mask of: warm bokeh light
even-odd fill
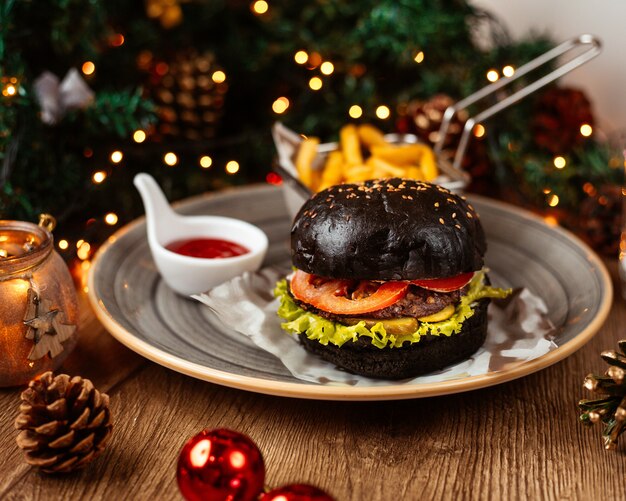
[[[588,137],[592,135],[593,131],[592,127],[588,124],[582,124],[580,128],[580,132],[584,137]]]
[[[309,83],[309,87],[313,90],[317,90],[321,89],[323,84],[322,80],[318,77],[314,77],[310,79]]]
[[[164,155],[163,159],[165,163],[169,166],[173,166],[177,164],[178,160],[178,158],[176,154],[172,152],[169,152]]]
[[[110,156],[110,158],[113,163],[117,163],[121,162],[123,158],[123,154],[121,151],[117,150],[113,152],[112,152]]]
[[[138,143],[142,143],[146,138],[146,133],[142,130],[138,130],[134,132],[133,136],[133,140]]]
[[[487,79],[491,82],[494,82],[498,80],[499,79],[499,75],[497,71],[492,69],[493,70],[489,70],[486,75]]]
[[[424,61],[424,52],[422,51],[420,51],[415,55],[414,60],[415,62],[419,64]]]
[[[201,157],[199,162],[201,167],[206,169],[210,168],[213,162],[211,157],[206,155]]]
[[[162,61],[160,62],[159,62],[155,65],[154,70],[159,76],[164,76],[168,73],[169,69],[169,65]]]
[[[252,11],[256,14],[263,14],[267,12],[269,8],[267,1],[263,0],[256,0],[252,5]]]
[[[480,138],[484,136],[486,131],[485,127],[481,124],[477,124],[474,128],[474,136],[478,138]]]
[[[92,179],[95,184],[99,184],[103,182],[106,178],[107,176],[106,172],[102,171],[98,171],[93,174]]]
[[[307,53],[305,51],[301,50],[294,55],[294,59],[297,64],[304,64],[308,61],[309,57]]]
[[[90,255],[91,247],[89,243],[87,242],[82,242],[80,246],[78,247],[77,251],[77,255],[79,259],[83,260],[88,259],[89,255]]]
[[[223,71],[219,70],[213,73],[211,79],[216,83],[223,83],[226,79],[226,75]]]
[[[280,114],[284,113],[288,108],[290,104],[289,100],[285,97],[280,97],[274,101],[272,105],[272,109],[275,113]]]
[[[329,75],[333,73],[334,69],[334,65],[331,62],[327,61],[325,63],[324,61],[320,67],[320,69],[321,73],[325,75]]]
[[[82,72],[86,75],[92,75],[95,71],[95,65],[94,63],[90,61],[86,61],[82,66]]]
[[[122,34],[118,33],[119,34],[115,34],[111,37],[110,42],[111,46],[116,47],[118,47],[124,44],[125,40],[125,38]]]
[[[548,197],[548,205],[551,207],[556,207],[559,203],[559,197],[555,194],[553,194]]]
[[[118,220],[118,216],[114,213],[113,212],[106,214],[104,219],[106,224],[113,226],[113,225],[117,224]]]
[[[269,172],[266,176],[266,180],[269,184],[276,185],[278,185],[277,186],[282,184],[282,180],[281,176],[274,172]]]
[[[226,172],[232,175],[238,172],[240,167],[237,161],[232,160],[227,163],[225,168]]]
[[[583,186],[583,190],[587,195],[591,197],[595,197],[597,195],[597,191],[593,184],[589,182],[586,182]]]
[[[69,245],[68,241],[64,239],[63,239],[58,242],[58,246],[61,250],[65,250],[68,249]]]
[[[358,105],[352,105],[349,109],[348,113],[350,117],[356,119],[362,116],[363,112],[362,108]]]
[[[7,84],[3,89],[2,94],[5,96],[9,97],[14,96],[17,92],[17,90],[15,86],[11,84]]]
[[[311,68],[315,68],[321,64],[323,60],[322,59],[322,55],[317,52],[312,52],[309,56],[308,62]]]
[[[513,66],[509,65],[508,65],[502,68],[502,74],[506,77],[511,77],[513,76],[515,72],[515,68]]]
[[[563,169],[566,165],[566,160],[564,157],[560,156],[556,156],[553,160],[554,166],[558,169]]]
[[[553,226],[558,226],[558,222],[557,218],[551,215],[548,215],[544,217],[544,221],[550,226],[555,227]]]
[[[382,105],[377,107],[376,112],[376,116],[380,119],[385,119],[389,118],[390,114],[390,108],[386,106]]]

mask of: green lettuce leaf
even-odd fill
[[[354,325],[348,326],[329,320],[300,308],[289,294],[287,280],[283,279],[277,283],[274,293],[280,300],[278,315],[283,319],[282,328],[288,332],[297,335],[304,332],[310,340],[316,340],[325,346],[329,343],[340,346],[349,341],[355,342],[359,337],[369,337],[373,345],[379,348],[392,347],[401,347],[405,342],[414,343],[419,342],[421,337],[428,334],[437,336],[441,335],[450,336],[460,332],[463,322],[474,314],[473,304],[483,298],[505,298],[511,293],[511,289],[501,289],[486,285],[484,279],[484,270],[475,274],[471,282],[467,293],[461,297],[454,314],[448,319],[438,322],[420,322],[417,330],[410,334],[398,335],[388,334],[381,321],[368,329],[363,321]]]

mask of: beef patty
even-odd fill
[[[342,318],[362,318],[389,319],[405,317],[413,317],[418,318],[434,314],[449,305],[457,303],[462,295],[467,291],[468,285],[458,290],[446,293],[427,290],[414,285],[410,285],[405,297],[388,307],[361,315],[338,315],[318,309],[309,304],[292,297],[298,306],[307,311],[311,312],[329,320],[341,323]]]

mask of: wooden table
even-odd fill
[[[436,398],[383,402],[321,402],[266,396],[222,387],[183,376],[139,357],[114,340],[96,320],[83,295],[80,343],[62,370],[91,379],[99,389],[109,394],[116,427],[105,453],[83,472],[57,476],[42,475],[26,465],[16,445],[13,424],[19,403],[19,389],[0,389],[0,446],[1,456],[0,500],[53,499],[180,499],[175,475],[178,452],[186,440],[204,428],[228,427],[251,436],[265,456],[268,486],[277,486],[292,482],[314,483],[341,500],[487,499],[623,499],[626,495],[626,442],[614,452],[604,451],[599,426],[589,429],[578,423],[577,400],[588,395],[581,385],[587,372],[603,372],[607,367],[598,355],[603,350],[617,348],[617,340],[626,337],[626,304],[618,293],[606,324],[594,339],[571,357],[543,371],[509,383],[472,392]],[[616,262],[610,261],[608,265],[618,292]]]

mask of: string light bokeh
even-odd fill
[[[391,113],[390,109],[387,105],[381,105],[376,108],[376,115],[378,119],[384,120],[390,117]]]
[[[202,168],[206,169],[210,168],[213,162],[212,158],[207,155],[205,155],[200,158],[199,163]]]
[[[237,173],[239,171],[240,167],[238,162],[234,160],[232,160],[226,163],[225,169],[227,173],[232,175]]]
[[[92,61],[87,61],[83,63],[82,68],[81,68],[84,75],[88,76],[92,75],[95,71],[95,65]]]
[[[163,159],[164,163],[169,166],[175,166],[178,162],[178,158],[176,154],[172,152],[168,152],[164,155]]]

